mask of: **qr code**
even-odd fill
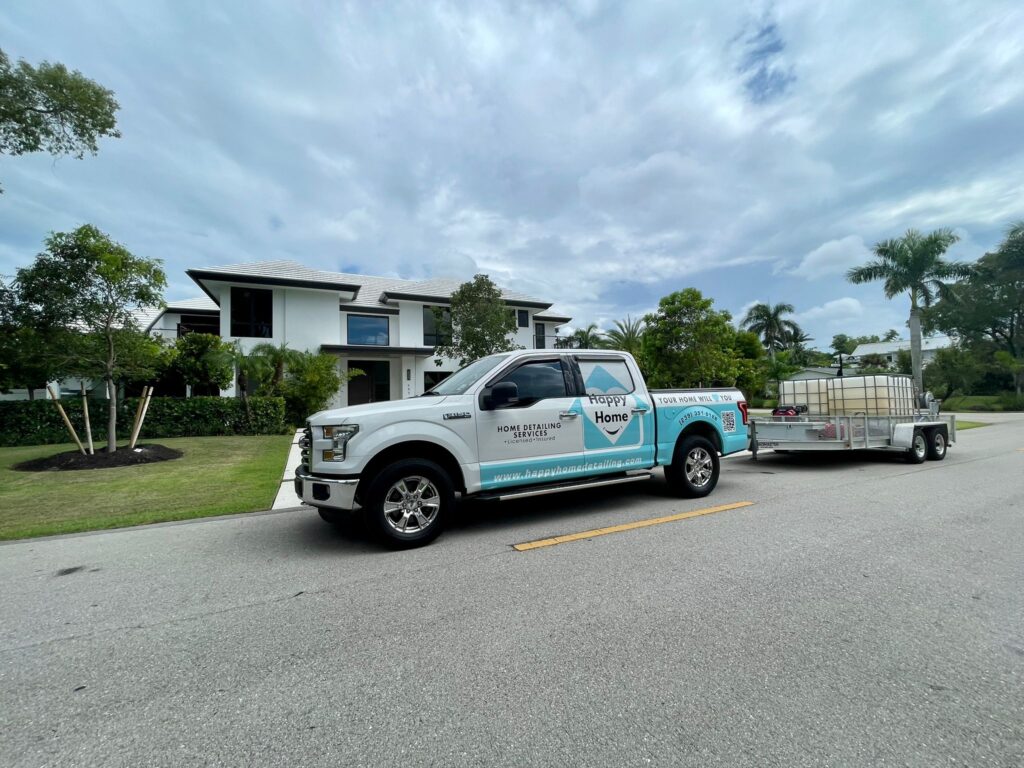
[[[722,411],[722,418],[723,430],[726,432],[732,432],[736,431],[736,419],[735,412],[730,410]]]

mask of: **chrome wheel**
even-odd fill
[[[912,449],[916,457],[920,458],[922,461],[925,457],[928,449],[925,437],[922,433],[918,433],[914,436]]]
[[[392,485],[385,495],[383,506],[383,518],[394,531],[405,534],[422,532],[433,524],[440,509],[441,498],[437,488],[428,478],[421,476],[409,476],[402,479]]]
[[[933,452],[936,457],[940,457],[944,455],[946,450],[946,443],[945,436],[940,431],[936,431],[933,438]]]
[[[714,471],[714,467],[711,455],[702,447],[698,446],[691,449],[686,456],[684,470],[687,480],[694,486],[698,488],[705,486],[711,479]]]

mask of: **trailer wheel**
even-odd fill
[[[433,462],[420,459],[404,459],[396,462],[384,468],[371,483],[367,492],[365,508],[368,522],[385,544],[397,549],[411,548],[429,543],[440,535],[445,518],[456,503],[453,483],[443,468]]]
[[[906,460],[912,464],[919,464],[924,462],[927,457],[929,448],[927,438],[922,430],[915,430],[912,440],[911,448],[906,452]]]
[[[944,429],[940,428],[936,428],[928,435],[928,448],[927,459],[935,461],[940,461],[945,458],[947,450],[947,437]]]
[[[665,473],[670,489],[676,494],[684,497],[697,498],[709,495],[717,484],[720,468],[718,453],[713,444],[705,438],[697,435],[690,435],[680,441],[674,453],[672,463],[665,467]]]

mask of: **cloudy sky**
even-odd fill
[[[413,278],[489,273],[497,282],[548,299],[580,321],[601,323],[651,310],[665,293],[694,285],[736,315],[755,300],[789,301],[821,347],[837,332],[878,333],[904,324],[907,306],[883,300],[880,286],[850,286],[841,275],[867,258],[871,244],[911,228],[953,227],[962,237],[952,255],[971,260],[997,243],[1009,222],[1024,215],[1024,3],[1011,2],[664,2],[316,2],[53,2],[8,0],[0,8],[0,43],[11,58],[60,61],[116,91],[122,138],[103,141],[99,155],[82,160],[0,156],[0,275],[31,261],[46,233],[92,222],[139,254],[165,260],[173,299],[199,295],[185,268],[287,257],[318,268]]]

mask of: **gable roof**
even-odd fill
[[[909,340],[900,339],[892,342],[884,342],[859,344],[852,354],[855,358],[865,355],[888,355],[903,350],[909,351],[911,344]],[[951,347],[954,343],[948,336],[936,336],[929,338],[922,338],[922,351],[931,351]]]
[[[383,307],[398,300],[446,302],[463,281],[442,277],[419,281],[317,270],[289,260],[275,260],[186,270],[187,274],[206,292],[204,281],[236,282],[337,291],[342,294],[342,307]],[[501,289],[505,303],[532,308],[547,309],[552,305],[518,292]]]

